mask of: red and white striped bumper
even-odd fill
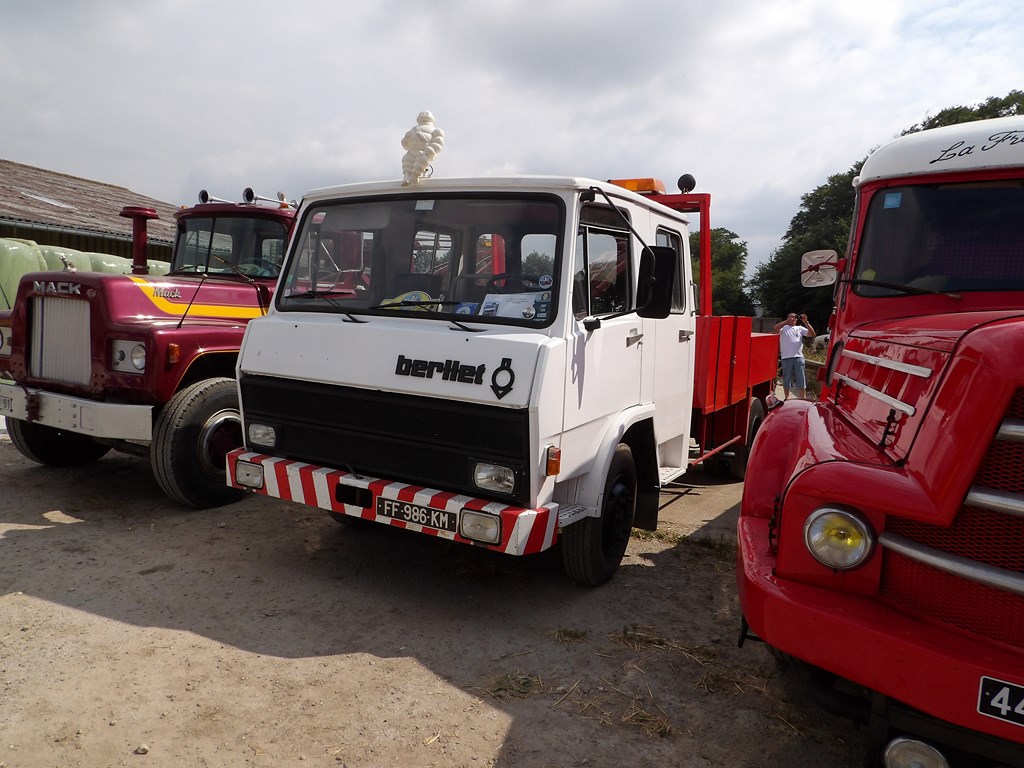
[[[558,504],[554,502],[535,509],[523,508],[463,495],[371,477],[252,452],[241,447],[227,454],[227,482],[234,487],[277,498],[316,507],[455,541],[480,546],[513,555],[525,555],[543,551],[551,547],[557,539]],[[501,517],[501,541],[497,544],[485,544],[465,538],[457,533],[379,515],[375,511],[379,497],[459,514],[464,509],[493,514]],[[263,487],[258,489],[236,483],[236,466],[239,461],[262,465],[264,478]],[[368,507],[344,503],[337,500],[339,484],[369,490],[373,496]]]

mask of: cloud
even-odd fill
[[[695,174],[700,190],[713,192],[712,223],[734,230],[750,246],[751,268],[777,248],[802,195],[914,123],[954,103],[970,105],[1021,86],[1018,47],[1024,25],[1011,2],[879,0],[787,0],[775,3],[735,0],[699,5],[671,0],[488,0],[441,0],[416,4],[394,0],[337,3],[201,2],[194,0],[38,4],[14,0],[5,4],[5,46],[0,49],[0,90],[5,94],[2,158],[121,185],[171,203],[191,203],[200,187],[232,199],[246,186],[296,197],[315,186],[400,176],[401,138],[420,110],[431,109],[448,135],[448,145],[435,166],[438,174],[556,173],[608,178],[654,174],[671,185],[682,172]]]

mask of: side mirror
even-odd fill
[[[659,319],[666,318],[670,313],[673,289],[676,275],[677,255],[675,249],[665,246],[649,246],[642,251],[640,259],[636,311],[639,317]]]
[[[800,281],[802,286],[810,288],[831,285],[836,282],[837,277],[838,253],[834,250],[816,250],[805,253],[801,258],[801,264]]]

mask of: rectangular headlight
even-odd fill
[[[459,531],[464,538],[491,544],[498,544],[501,540],[501,521],[499,516],[466,509],[463,509],[460,516]]]
[[[478,488],[502,494],[510,494],[514,491],[515,483],[515,478],[513,470],[504,466],[486,463],[476,463],[474,470],[474,482]]]
[[[262,488],[264,483],[264,475],[262,465],[252,463],[243,461],[237,461],[235,468],[235,481],[240,485],[256,489]]]
[[[256,445],[264,447],[274,447],[276,443],[276,431],[272,426],[256,423],[250,423],[247,428],[248,443],[251,445]]]

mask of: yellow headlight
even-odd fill
[[[869,525],[852,511],[830,507],[825,507],[817,510],[808,517],[804,527],[805,544],[813,556],[825,566],[835,569],[852,569],[863,563],[871,553],[874,545],[874,535]]]

